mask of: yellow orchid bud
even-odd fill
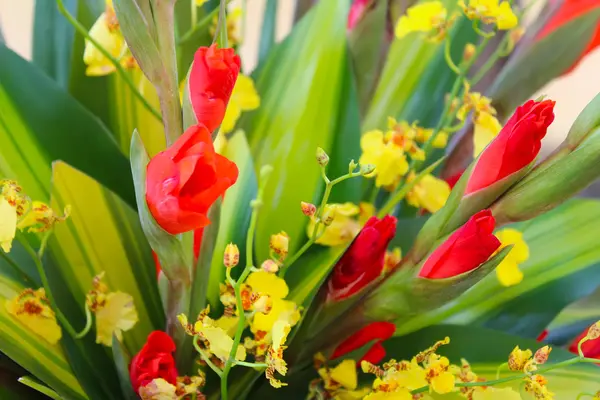
[[[267,259],[262,263],[261,268],[264,271],[270,273],[277,273],[279,269],[279,265],[273,260],[271,259]]]
[[[315,215],[316,211],[316,207],[314,204],[305,202],[301,202],[301,209],[304,215],[308,216],[306,217],[311,217]]]
[[[282,259],[286,257],[288,253],[289,243],[289,237],[283,230],[281,232],[275,235],[271,235],[270,242],[270,249]]]
[[[318,147],[316,151],[316,159],[320,166],[323,167],[327,166],[327,165],[329,161],[329,157],[325,151],[320,147]]]
[[[226,268],[232,268],[238,265],[240,256],[238,246],[232,243],[230,243],[226,246],[223,257],[223,262]]]
[[[547,346],[541,347],[543,348],[538,349],[534,355],[534,361],[538,364],[543,364],[548,360],[550,352],[552,351],[552,347],[545,345]]]

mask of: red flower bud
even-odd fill
[[[582,344],[582,351],[585,357],[590,358],[595,358],[600,360],[600,338],[595,338],[597,339],[588,340]],[[568,348],[571,353],[578,354],[578,344],[583,338],[587,336],[590,327],[588,327],[579,335],[578,335]]]
[[[226,158],[215,153],[209,131],[202,125],[197,125],[189,128],[172,146],[151,159],[147,167],[146,190],[146,200],[151,213],[162,228],[173,235],[204,227],[210,223],[206,214],[211,205],[231,186],[236,182],[238,175],[237,166]]]
[[[370,0],[354,0],[351,6],[348,17],[347,24],[347,29],[352,30],[360,20],[363,16],[367,10]]]
[[[161,331],[153,331],[148,337],[147,341],[138,354],[133,357],[130,367],[130,378],[134,391],[138,393],[139,388],[146,385],[155,379],[161,378],[175,386],[178,373],[172,353],[175,351],[175,344],[169,335]]]
[[[585,14],[594,12],[600,5],[600,1],[596,0],[566,0],[561,3],[560,7],[537,37],[537,41],[542,39],[564,25]],[[600,45],[600,24],[598,24],[586,47],[579,57],[565,73],[571,72],[587,55]]]
[[[352,244],[333,269],[328,285],[328,300],[340,300],[348,297],[357,292],[379,276],[383,270],[386,250],[390,241],[395,235],[397,218],[390,216],[385,216],[382,220],[372,216],[367,222]]]
[[[496,182],[524,168],[535,159],[541,147],[541,140],[546,134],[548,127],[554,119],[553,109],[555,102],[550,100],[538,102],[530,100],[518,108],[497,136],[486,148],[481,154],[474,167],[465,190],[466,195],[487,187]]]
[[[487,260],[500,246],[500,242],[493,234],[495,221],[490,211],[486,209],[475,214],[461,227],[451,234],[448,239],[435,249],[425,262],[419,273],[419,277],[431,279],[441,279],[456,276],[474,270]]]
[[[218,128],[222,121],[241,66],[240,58],[232,48],[219,49],[214,43],[211,47],[200,47],[195,54],[189,77],[189,88],[191,104],[199,124],[204,124],[211,133]]]
[[[362,358],[358,361],[358,365],[362,360],[367,361],[373,364],[377,364],[385,358],[386,352],[381,342],[390,338],[394,333],[396,328],[394,323],[386,322],[373,322],[358,331],[340,344],[333,352],[332,359],[339,358],[346,354],[356,350],[374,341],[377,341],[368,350]]]

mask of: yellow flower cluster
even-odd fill
[[[362,154],[359,163],[363,165],[371,164],[375,166],[375,170],[366,177],[376,177],[375,186],[392,190],[398,183],[399,179],[408,172],[409,167],[406,155],[416,160],[425,160],[425,154],[418,144],[427,142],[433,133],[433,129],[427,129],[419,127],[415,124],[410,125],[405,121],[399,122],[392,118],[388,118],[388,131],[375,130],[364,133],[361,139]],[[437,148],[444,148],[447,143],[448,134],[440,131],[433,142],[433,146]]]
[[[96,343],[111,347],[113,334],[120,340],[122,340],[122,332],[132,329],[138,321],[138,315],[134,303],[133,298],[130,294],[118,291],[114,292],[109,292],[108,288],[102,281],[105,273],[102,273],[93,278],[92,288],[88,293],[86,297],[86,306],[96,315]]]
[[[508,30],[516,27],[518,23],[518,19],[511,7],[509,1],[491,0],[467,0],[466,4],[464,0],[460,0],[459,5],[463,10],[466,16],[472,20],[480,20],[487,24],[495,24],[499,30]]]
[[[93,39],[114,58],[120,61],[121,65],[126,68],[132,69],[137,67],[135,60],[130,53],[122,33],[113,7],[112,0],[106,0],[105,10],[96,21],[91,28],[88,35]],[[112,73],[117,70],[113,63],[90,41],[86,39],[83,60],[87,66],[86,75],[91,76],[104,76]]]
[[[534,355],[531,350],[521,350],[517,345],[510,354],[508,360],[508,366],[511,371],[520,371],[526,373],[525,384],[525,390],[533,395],[535,399],[544,400],[553,400],[554,394],[547,389],[547,379],[541,375],[533,373],[538,369],[538,366],[544,364],[548,359],[551,351],[551,347],[545,346],[537,350]]]
[[[22,188],[15,182],[10,180],[0,180],[0,248],[7,253],[11,250],[13,240],[16,234],[16,229],[23,230],[27,229],[30,232],[46,232],[53,228],[55,224],[66,220],[70,210],[68,206],[64,211],[64,216],[57,215],[50,207],[43,203],[38,201],[31,202],[29,198],[23,194]]]
[[[498,279],[503,286],[512,286],[521,282],[523,278],[523,273],[519,268],[519,264],[525,262],[529,257],[529,249],[527,244],[523,238],[523,234],[519,231],[511,228],[507,228],[495,233],[495,236],[500,240],[501,245],[498,251],[505,247],[512,245],[512,248],[501,263],[496,268],[496,274]]]
[[[373,205],[362,201],[358,206],[352,203],[348,202],[343,204],[335,203],[327,205],[326,209],[332,218],[331,222],[327,225],[321,227],[317,233],[317,238],[316,243],[325,246],[336,246],[343,245],[351,241],[357,235],[361,228],[371,216],[375,215],[375,209]],[[313,237],[315,228],[317,228],[317,221],[313,214],[310,220],[306,231],[309,238]]]
[[[11,300],[6,300],[6,310],[22,324],[45,340],[52,344],[56,344],[62,336],[62,331],[56,320],[56,315],[50,306],[50,302],[46,297],[45,290],[42,288],[36,290],[27,288]]]
[[[408,8],[406,15],[401,16],[395,28],[395,34],[397,38],[402,38],[412,32],[429,33],[428,39],[435,41],[443,39],[447,32],[451,23],[447,18],[447,11],[441,1],[427,1]]]

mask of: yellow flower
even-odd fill
[[[46,297],[44,289],[41,288],[37,290],[26,289],[14,298],[6,301],[6,309],[10,314],[29,329],[47,341],[52,344],[56,344],[62,336],[62,332],[60,327],[57,323],[55,313],[50,307],[50,303]]]
[[[497,10],[496,17],[496,23],[499,30],[508,30],[513,28],[517,26],[518,22],[518,18],[514,13],[511,7],[509,2],[505,1],[499,5]]]
[[[195,5],[199,7],[204,5],[208,0],[195,0]]]
[[[520,400],[522,399],[519,393],[515,391],[511,388],[496,388],[489,386],[491,387],[479,388],[479,390],[474,391],[472,396],[472,400]]]
[[[447,16],[447,12],[443,5],[440,1],[428,1],[408,8],[407,15],[402,16],[396,25],[395,32],[396,37],[402,38],[412,32],[424,32],[426,33],[434,30],[438,30],[444,25]]]
[[[383,131],[375,130],[364,133],[361,139],[361,148],[363,152],[359,161],[360,165],[370,164],[375,165],[376,169],[371,176],[376,176],[375,184],[378,187],[395,185],[400,177],[404,175],[408,170],[408,164],[403,147],[396,145],[393,141],[385,142]]]
[[[239,319],[239,317],[235,316],[229,316],[223,315],[218,319],[214,321],[215,326],[220,328],[224,330],[228,335],[233,336],[235,333]]]
[[[270,332],[277,321],[284,321],[293,326],[297,323],[300,317],[300,312],[297,306],[294,302],[288,300],[284,300],[280,298],[273,298],[272,308],[268,314],[258,313],[254,315],[251,324],[251,330],[254,334],[259,331]]]
[[[517,345],[509,355],[508,362],[508,366],[511,371],[523,371],[527,363],[531,358],[533,354],[531,350],[527,349],[528,350],[521,350]]]
[[[400,389],[399,391],[391,392],[374,392],[367,395],[363,400],[413,400],[413,397],[409,390],[405,389]]]
[[[282,320],[275,322],[272,331],[272,336],[273,342],[267,353],[266,361],[268,366],[265,371],[265,375],[273,387],[278,388],[288,385],[275,378],[274,373],[277,372],[284,376],[287,374],[287,364],[283,358],[283,352],[286,347],[284,345],[291,328],[290,324]]]
[[[352,240],[360,230],[360,223],[353,218],[361,213],[361,208],[350,202],[341,204],[330,204],[329,207],[335,207],[335,216],[330,225],[326,226],[323,232],[316,243],[325,246],[337,246],[345,244]],[[307,236],[311,238],[316,225],[316,220],[312,217],[307,226]]]
[[[289,236],[282,230],[279,234],[271,235],[270,240],[270,250],[276,254],[280,260],[284,260],[288,253],[289,247]]]
[[[521,282],[523,278],[523,272],[517,267],[522,263],[526,261],[529,257],[529,249],[527,244],[523,239],[522,233],[517,230],[509,228],[500,231],[495,234],[501,243],[499,250],[510,245],[514,246],[502,262],[496,267],[496,275],[500,282],[504,286],[512,286]]]
[[[407,202],[417,208],[423,208],[431,213],[435,213],[444,206],[450,194],[451,190],[448,183],[429,174],[423,177],[413,188],[407,195]]]
[[[357,380],[356,363],[353,359],[346,359],[336,366],[329,371],[329,374],[332,379],[347,389],[354,390],[356,389],[358,382]]]
[[[361,202],[359,205],[359,210],[360,208],[358,221],[360,226],[364,226],[369,219],[376,214],[376,209],[374,205],[370,203],[366,202]]]
[[[105,12],[101,14],[89,31],[89,35],[114,58],[126,61],[124,57],[127,52],[127,46],[122,34],[112,5],[107,2]],[[101,76],[110,74],[116,70],[112,62],[106,57],[88,40],[86,40],[83,58],[84,62],[87,66],[86,75],[91,76]]]
[[[233,344],[233,339],[228,335],[226,331],[207,322],[208,318],[204,318],[203,320],[196,323],[193,330],[198,333],[201,337],[207,341],[209,345],[208,350],[223,362],[227,360]],[[245,348],[239,344],[235,355],[235,359],[241,361],[245,360],[246,356]]]
[[[251,285],[253,291],[261,294],[268,295],[274,299],[282,299],[286,297],[289,292],[289,289],[284,279],[280,278],[276,275],[265,271],[258,271],[250,274],[246,282],[250,287]]]
[[[108,293],[106,296],[105,304],[96,311],[96,328],[97,332],[96,343],[103,344],[111,348],[113,333],[120,341],[122,338],[122,332],[132,329],[138,320],[138,315],[133,301],[133,297],[129,294],[118,291]]]
[[[18,229],[22,230],[29,227],[28,232],[44,232],[53,228],[56,223],[63,222],[68,218],[70,211],[70,207],[66,207],[64,211],[64,215],[62,216],[57,215],[49,206],[39,201],[33,201],[32,204],[31,209],[17,225]]]
[[[174,400],[178,399],[176,392],[176,387],[165,380],[161,378],[158,378],[153,380],[146,385],[139,388],[138,393],[142,400]]]
[[[260,105],[260,98],[257,92],[252,79],[245,75],[239,74],[232,93],[221,127],[221,131],[224,133],[228,133],[232,131],[242,112],[257,109]]]
[[[477,157],[485,148],[499,133],[502,127],[498,120],[491,114],[483,111],[474,121],[475,125],[473,138],[474,144],[474,157]]]
[[[447,371],[441,373],[437,376],[431,380],[431,387],[433,391],[440,394],[444,394],[449,393],[454,390],[455,384],[455,378],[453,374]]]
[[[518,23],[518,19],[507,1],[499,2],[499,0],[468,0],[468,6],[464,1],[460,0],[459,4],[469,19],[479,19],[486,23],[495,23],[500,30],[508,30],[516,27]]]
[[[417,127],[415,139],[420,143],[426,143],[432,135],[434,130],[425,128]],[[444,131],[439,131],[432,144],[434,148],[444,148],[447,146],[448,138],[448,133]]]
[[[0,246],[4,252],[8,253],[11,249],[13,240],[15,236],[17,225],[17,209],[10,204],[5,198],[6,197],[0,195]]]
[[[400,248],[399,247],[395,247],[390,251],[386,251],[386,252],[384,260],[384,272],[388,272],[393,270],[399,263],[401,260],[402,256],[402,252]]]

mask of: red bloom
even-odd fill
[[[455,188],[454,187],[458,182],[462,176],[463,173],[465,172],[464,169],[459,172],[447,178],[445,178],[446,184],[447,182],[451,189]]]
[[[480,156],[472,172],[466,187],[465,194],[469,194],[486,187],[520,170],[532,162],[536,157],[541,147],[541,139],[546,135],[547,129],[554,119],[553,109],[555,102],[550,100],[538,102],[530,100],[518,108],[497,136],[486,148]]]
[[[589,340],[582,344],[582,350],[585,357],[592,358],[596,358],[600,360],[600,338],[597,339]],[[569,351],[575,354],[578,354],[578,343],[588,334],[589,326],[575,339],[569,347]]]
[[[493,234],[495,220],[490,210],[486,209],[475,214],[461,227],[451,234],[447,240],[435,249],[425,262],[419,273],[419,277],[431,279],[441,279],[456,276],[474,270],[487,260],[499,247],[501,243]]]
[[[382,220],[372,216],[367,222],[352,244],[333,269],[328,285],[328,300],[340,300],[348,297],[357,292],[380,275],[384,266],[385,254],[389,243],[395,234],[397,218],[390,216],[385,216]]]
[[[190,101],[199,124],[204,124],[210,132],[216,130],[223,120],[228,103],[240,70],[241,62],[239,56],[235,54],[235,50],[230,48],[220,49],[214,44],[209,47],[200,47],[195,54],[189,78]]]
[[[172,354],[175,350],[175,345],[171,337],[164,332],[160,331],[153,331],[148,337],[147,341],[138,354],[133,357],[130,367],[130,378],[134,391],[137,393],[140,387],[146,385],[155,379],[161,378],[175,386],[178,374]]]
[[[203,125],[197,125],[189,128],[171,147],[160,153],[151,160],[147,167],[146,190],[146,199],[150,210],[157,222],[163,229],[172,234],[177,234],[201,228],[210,223],[206,214],[211,205],[231,186],[236,182],[238,175],[237,166],[226,158],[215,153],[210,133]]]
[[[587,13],[594,12],[596,8],[600,7],[600,0],[564,0],[556,13],[540,33],[537,39],[540,40],[550,34],[563,25]],[[593,51],[596,47],[600,46],[600,24],[598,24],[586,47],[580,56],[566,72],[567,73],[573,70],[582,60],[586,56]]]
[[[372,345],[362,358],[357,362],[359,363],[364,360],[374,364],[377,364],[385,358],[386,353],[384,348],[381,343],[385,340],[389,339],[394,333],[396,328],[394,323],[387,322],[373,322],[358,331],[340,344],[333,352],[332,359],[339,358],[346,354],[356,350],[374,341],[378,341]]]

